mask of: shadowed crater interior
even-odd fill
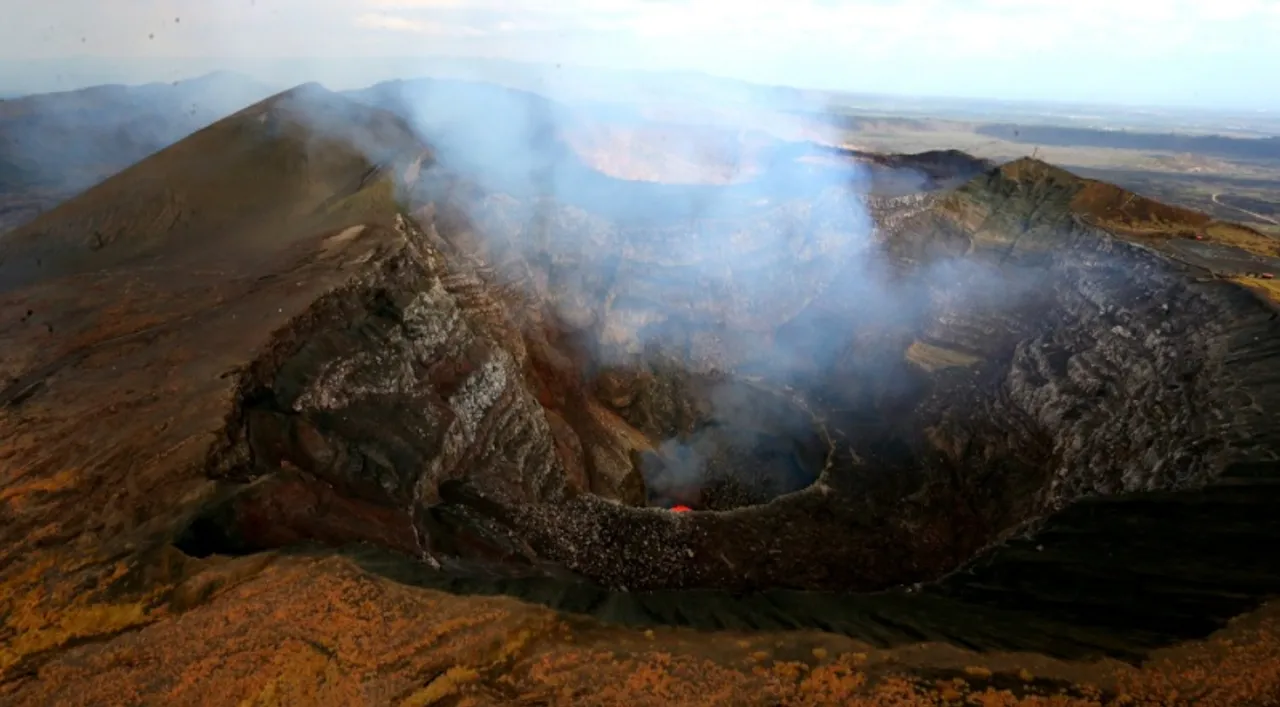
[[[692,510],[722,511],[764,503],[811,486],[822,472],[829,447],[811,414],[782,395],[742,382],[722,381],[706,384],[700,396],[689,405],[707,411],[686,430],[664,438],[656,448],[637,453],[636,463],[644,482],[646,504],[664,508],[683,507]],[[624,419],[629,411],[620,409]],[[660,427],[675,427],[669,422]]]

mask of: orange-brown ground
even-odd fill
[[[1184,208],[1161,203],[1110,184],[1093,180],[1081,179],[1082,186],[1071,201],[1073,211],[1099,226],[1113,232],[1132,236],[1158,238],[1169,237],[1199,237],[1209,242],[1232,246],[1257,255],[1280,258],[1280,239],[1273,238],[1245,225],[1215,220],[1203,213]]]
[[[1272,279],[1262,279],[1255,277],[1234,277],[1232,280],[1275,302],[1280,303],[1280,280]]]
[[[763,634],[702,633],[681,629],[637,630],[608,627],[504,598],[461,597],[405,586],[367,574],[344,559],[263,556],[206,562],[165,601],[86,606],[54,615],[41,612],[51,600],[38,583],[11,605],[8,623],[23,630],[5,651],[63,648],[56,656],[31,670],[12,665],[13,653],[4,653],[0,701],[13,705],[114,705],[137,704],[229,705],[331,704],[336,705],[893,705],[1280,705],[1280,607],[1271,607],[1239,621],[1211,639],[1165,651],[1140,668],[1112,662],[1067,663],[1030,655],[1002,654],[977,655],[948,646],[924,645],[880,651],[846,638],[817,633]]]

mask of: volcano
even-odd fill
[[[249,107],[132,166],[0,239],[0,308],[5,384],[0,391],[0,576],[4,589],[0,692],[16,704],[150,700],[216,704],[286,693],[303,702],[501,704],[525,697],[545,704],[696,703],[696,684],[716,685],[733,704],[833,704],[880,690],[923,690],[960,670],[951,657],[859,667],[869,652],[945,643],[995,664],[959,674],[1002,691],[1015,653],[1060,661],[1143,660],[1155,650],[1200,640],[1279,593],[1280,495],[1280,325],[1273,279],[1280,253],[1268,237],[1025,159],[998,166],[955,152],[887,156],[752,138],[747,176],[671,182],[636,180],[623,164],[597,169],[603,148],[557,137],[559,108],[507,91],[535,117],[512,141],[538,140],[537,157],[478,172],[468,141],[492,138],[465,121],[423,125],[399,83],[349,97],[308,84]],[[1018,678],[1015,694],[1091,695],[1068,667],[1057,679]],[[763,674],[722,666],[726,636],[775,657]],[[595,663],[656,680],[592,693]],[[846,642],[839,661],[815,641],[798,662],[780,655],[799,635]],[[1128,692],[1175,688],[1133,667]],[[1244,704],[1276,685],[1231,683]],[[658,668],[641,657],[654,643],[677,656]]]

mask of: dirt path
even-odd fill
[[[1219,201],[1220,193],[1215,193],[1211,195],[1211,200],[1216,204],[1248,215],[1257,220],[1280,226],[1280,221],[1270,217],[1266,216],[1226,203]]]

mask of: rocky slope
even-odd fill
[[[1280,328],[1274,302],[1228,277],[1275,266],[1263,243],[1127,197],[1099,208],[1096,185],[1032,160],[994,168],[953,153],[888,159],[839,154],[837,170],[792,145],[779,150],[768,176],[741,185],[688,187],[618,181],[552,150],[574,187],[551,196],[486,190],[415,135],[413,120],[307,86],[249,108],[135,166],[0,241],[0,316],[7,384],[0,392],[0,617],[0,694],[13,703],[226,702],[689,704],[706,702],[800,704],[955,695],[974,689],[1008,700],[1066,690],[1064,700],[1197,689],[1204,700],[1267,700],[1280,679],[1222,655],[1222,669],[1271,676],[1223,687],[1174,676],[1175,667],[1123,668],[1100,658],[1140,659],[1161,647],[1204,636],[1278,592],[1276,500]],[[613,669],[632,676],[615,688],[589,688]],[[923,641],[988,652],[982,656],[913,647]],[[1255,659],[1270,655],[1265,628],[1249,645]],[[694,634],[650,625],[750,633]],[[719,218],[686,218],[707,204]]]

